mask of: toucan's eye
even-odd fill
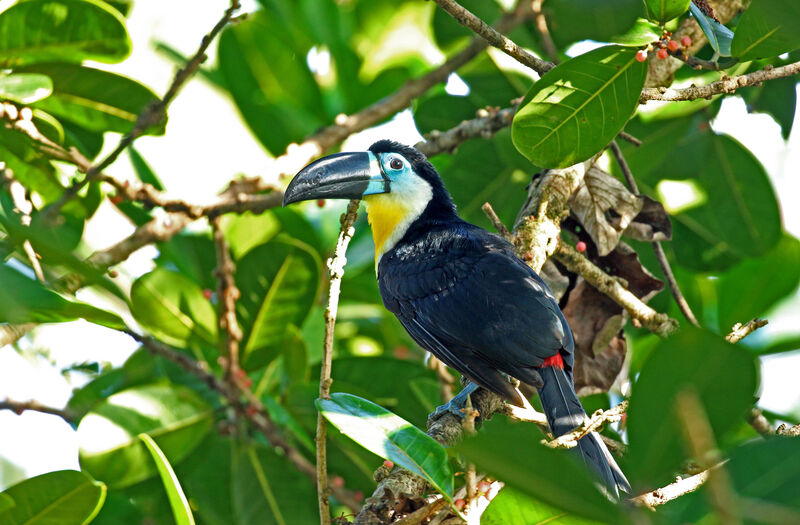
[[[394,170],[399,170],[403,168],[403,163],[400,159],[396,158],[393,158],[390,162],[390,167]]]

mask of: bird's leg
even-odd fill
[[[466,417],[464,410],[469,396],[479,388],[479,386],[473,382],[469,382],[462,390],[447,403],[439,407],[432,413],[428,417],[429,420],[433,419],[437,419],[447,412],[451,413],[462,419]]]

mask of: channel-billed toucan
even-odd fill
[[[480,386],[496,393],[515,405],[522,406],[526,402],[508,379],[508,375],[537,388],[550,428],[560,436],[582,423],[586,415],[574,390],[572,376],[574,346],[572,333],[552,293],[538,275],[515,255],[513,246],[505,240],[461,219],[449,194],[434,167],[419,150],[384,139],[372,145],[367,152],[338,153],[317,160],[300,171],[285,190],[284,205],[310,199],[364,199],[375,242],[377,279],[383,301],[417,343],[471,381],[444,409],[460,414],[468,395]],[[596,433],[583,437],[576,448],[613,495],[620,490],[630,492],[629,483]]]

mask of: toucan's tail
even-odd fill
[[[560,436],[572,430],[584,421],[586,414],[578,398],[573,386],[573,382],[564,369],[560,359],[555,366],[542,366],[539,371],[545,385],[538,390],[543,408],[550,426],[556,436]],[[619,498],[619,491],[631,492],[630,484],[618,466],[598,434],[593,432],[581,438],[573,450],[577,450],[586,464],[597,473],[612,495]]]

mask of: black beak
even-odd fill
[[[350,152],[334,154],[320,159],[308,165],[295,176],[288,186],[284,194],[283,206],[300,201],[331,198],[336,199],[360,199],[368,189],[371,180],[377,183],[375,175],[379,178],[380,174],[371,173],[372,168],[371,155],[367,152]]]

